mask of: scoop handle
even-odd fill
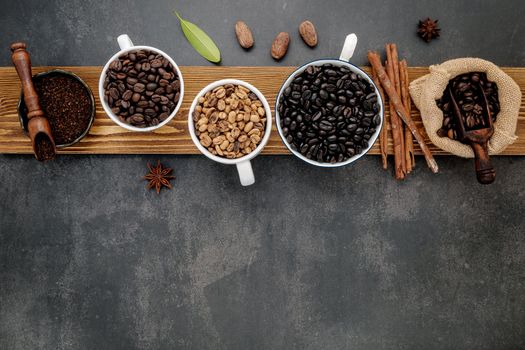
[[[26,48],[26,44],[21,42],[11,44],[12,60],[22,84],[24,99],[26,105],[28,109],[28,119],[39,116],[45,116],[39,104],[38,97],[33,85],[31,69],[31,60]]]
[[[494,182],[496,174],[489,157],[488,153],[488,149],[487,142],[482,143],[471,143],[471,146],[474,152],[475,158],[475,166],[477,178],[478,182],[482,184],[490,184]]]

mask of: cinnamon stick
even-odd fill
[[[404,58],[400,63],[400,75],[401,93],[401,97],[403,101],[404,106],[408,113],[411,114],[411,100],[409,92],[409,88],[408,67],[407,63]],[[406,165],[407,173],[410,173],[413,169],[415,165],[415,160],[413,146],[413,139],[409,128],[405,128],[404,132],[405,136],[405,161]]]
[[[403,105],[399,95],[398,95],[381,62],[380,56],[376,52],[370,51],[368,53],[368,60],[377,73],[380,81],[386,93],[389,97],[393,104],[395,109],[395,114],[403,120],[410,129],[413,135],[416,139],[425,157],[428,167],[435,173],[437,173],[439,169],[437,164],[431,152],[425,142],[420,131],[419,130]]]
[[[396,91],[401,97],[401,91],[399,59],[398,54],[397,45],[393,43],[386,45],[387,53],[387,59],[392,62],[393,70],[393,75]],[[400,122],[399,134],[399,138],[401,146],[402,157],[400,162],[402,169],[404,175],[406,176],[407,172],[405,157],[405,142],[404,123]],[[390,57],[388,56],[390,52]]]
[[[394,158],[394,171],[396,180],[401,180],[405,178],[405,173],[403,169],[404,157],[404,153],[402,139],[402,123],[397,113],[392,99],[390,99],[389,103],[390,111],[391,125],[393,142]],[[387,58],[386,67],[388,72],[387,73],[391,81],[393,82],[395,81],[394,74],[394,65],[392,61],[392,56],[389,44],[386,48],[387,54]],[[379,73],[381,72],[376,69],[378,76],[381,82]],[[393,88],[395,92],[395,85],[392,84],[392,88]]]
[[[388,150],[388,125],[389,123],[387,119],[387,115],[385,113],[384,116],[383,125],[379,135],[380,149],[381,156],[383,169],[387,170],[388,164],[387,154]],[[379,92],[382,101],[384,106],[385,103],[385,96],[381,85],[376,72],[372,67],[372,78]]]

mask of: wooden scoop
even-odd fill
[[[457,129],[459,141],[468,144],[472,147],[475,157],[475,168],[478,182],[482,184],[489,184],[494,182],[496,174],[489,157],[488,150],[488,141],[494,132],[492,117],[487,99],[483,87],[479,85],[480,91],[482,91],[483,99],[483,112],[484,124],[488,127],[472,130],[466,130],[464,124],[460,109],[453,94],[451,89],[449,87],[449,92],[453,106],[455,116],[457,120]]]
[[[24,100],[28,110],[27,116],[28,118],[28,133],[32,143],[33,150],[37,160],[42,161],[53,159],[56,153],[55,143],[52,134],[51,127],[40,106],[37,93],[34,88],[32,78],[30,57],[26,49],[26,44],[21,42],[11,44],[12,60],[22,84]]]

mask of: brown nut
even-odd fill
[[[303,40],[307,45],[311,47],[315,47],[316,46],[318,41],[317,39],[317,35],[315,27],[312,22],[311,22],[307,20],[301,23],[299,27],[299,32]]]
[[[239,42],[240,46],[244,48],[244,49],[248,49],[252,47],[254,45],[254,41],[252,33],[250,29],[247,24],[243,21],[237,21],[235,25],[235,30],[238,42]]]
[[[272,44],[271,50],[271,54],[274,59],[278,60],[282,59],[285,55],[287,51],[289,45],[290,39],[289,34],[286,32],[280,32],[275,38]]]

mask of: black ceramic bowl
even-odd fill
[[[81,140],[89,131],[93,123],[95,116],[95,100],[92,92],[88,85],[79,77],[74,73],[58,69],[55,69],[37,74],[33,76],[33,81],[46,77],[57,76],[63,76],[74,80],[78,82],[83,86],[84,90],[88,96],[90,101],[89,121],[86,128],[77,138],[70,142],[65,144],[61,144],[57,143],[56,146],[58,148],[62,148],[70,146],[75,144]],[[23,93],[22,91],[18,103],[18,109],[17,107],[20,122],[22,127],[27,135],[27,125],[28,121],[27,114],[27,108],[25,104],[24,99]]]

